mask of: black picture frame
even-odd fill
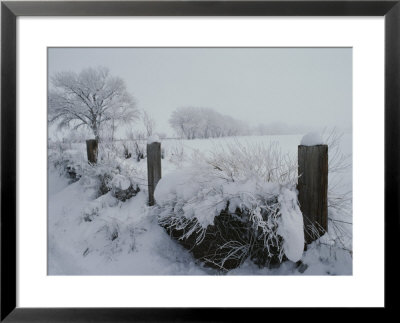
[[[399,234],[399,230],[400,132],[400,0],[358,1],[331,1],[327,0],[301,1],[265,1],[89,1],[68,2],[47,1],[43,2],[5,1],[1,3],[1,287],[1,321],[12,322],[42,321],[47,322],[75,322],[98,321],[104,322],[149,321],[159,322],[174,321],[237,321],[245,310],[252,317],[263,317],[267,308],[260,309],[220,308],[209,309],[191,308],[68,308],[22,308],[16,307],[17,292],[16,287],[16,191],[17,187],[16,174],[16,136],[17,132],[16,115],[16,19],[20,16],[385,16],[385,204],[385,309],[391,309],[396,307],[395,296],[391,296],[390,290],[399,285],[399,274],[392,274],[396,267],[393,262],[398,253],[397,244],[391,240]]]

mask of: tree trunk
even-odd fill
[[[99,127],[97,125],[96,121],[92,123],[92,127],[91,128],[95,137],[95,141],[96,139],[98,143],[100,140],[100,136]]]

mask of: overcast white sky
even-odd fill
[[[113,75],[119,76],[125,80],[129,91],[134,95],[138,108],[146,110],[156,121],[158,131],[172,134],[168,122],[171,112],[178,107],[189,106],[212,108],[219,112],[246,122],[252,127],[260,123],[282,122],[291,125],[303,125],[311,128],[315,127],[336,126],[345,131],[352,128],[352,48],[347,48],[50,48],[48,52],[48,75],[61,71],[72,71],[79,72],[86,67],[107,66]]]

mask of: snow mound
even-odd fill
[[[158,135],[151,135],[153,136],[149,136],[147,140],[147,144],[151,144],[155,142],[161,142],[161,141]]]
[[[206,167],[184,169],[172,172],[161,179],[158,184],[155,191],[155,200],[160,209],[158,214],[160,223],[165,227],[177,225],[181,230],[183,225],[188,226],[184,231],[184,239],[193,234],[198,234],[196,241],[200,244],[210,225],[215,225],[216,218],[222,214],[228,213],[233,217],[241,217],[240,221],[250,223],[249,228],[255,232],[261,232],[265,237],[265,253],[270,254],[268,243],[278,248],[279,257],[281,261],[284,253],[289,260],[297,261],[301,258],[304,246],[303,221],[302,214],[299,208],[295,189],[278,183],[266,182],[253,178],[234,182],[221,178],[210,169]],[[259,234],[255,233],[258,239]],[[251,249],[250,242],[248,248]]]
[[[122,175],[118,174],[114,176],[111,182],[112,187],[122,190],[126,190],[130,187],[131,183],[129,179]]]
[[[306,146],[311,146],[320,145],[324,144],[321,134],[316,132],[310,132],[303,136],[303,137],[300,144]]]
[[[301,259],[303,253],[304,245],[303,218],[297,202],[297,195],[295,192],[287,190],[281,190],[281,193],[278,198],[278,201],[281,207],[280,212],[281,216],[279,220],[278,233],[283,239],[283,249],[288,259],[295,262]]]

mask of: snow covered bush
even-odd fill
[[[132,167],[125,167],[129,165],[122,165],[124,160],[114,160],[114,162],[106,161],[104,160],[93,166],[89,165],[85,167],[85,171],[81,180],[83,185],[90,186],[97,189],[97,196],[103,195],[109,192],[116,198],[119,200],[124,201],[136,195],[140,190],[139,185],[135,176],[132,176]]]
[[[137,184],[135,185],[132,184],[130,179],[122,175],[118,174],[113,177],[113,178],[110,183],[111,191],[113,196],[120,200],[124,202],[125,201],[136,195],[140,190],[140,189]]]
[[[229,145],[227,150],[216,150],[208,157],[197,156],[196,163],[193,167],[173,172],[162,178],[158,184],[155,193],[156,207],[154,211],[158,216],[159,222],[171,236],[177,239],[199,259],[209,266],[226,271],[238,267],[248,258],[260,266],[269,266],[280,263],[286,259],[297,261],[301,258],[304,246],[303,221],[297,200],[297,193],[294,186],[292,168],[274,146],[264,150],[260,147],[245,148],[239,145],[235,147]]]
[[[74,149],[65,151],[53,149],[49,155],[49,163],[63,174],[70,178],[71,182],[79,180],[80,184],[88,189],[92,189],[96,198],[109,192],[119,200],[124,201],[136,195],[140,190],[140,183],[144,182],[145,175],[135,167],[135,162],[122,156],[123,146],[119,147],[111,143],[100,143],[101,147],[97,164],[93,165],[88,164],[84,144],[77,145]]]
[[[164,148],[164,155],[168,155],[169,156],[168,160],[170,162],[178,167],[181,167],[186,158],[185,153],[184,145],[183,145],[182,141],[178,141],[175,145],[171,146],[166,152]]]
[[[257,178],[266,182],[273,182],[295,186],[297,182],[297,160],[295,160],[288,154],[284,154],[280,148],[278,142],[272,142],[267,145],[251,142],[240,142],[236,139],[234,142],[230,142],[215,144],[205,161],[207,164],[211,165],[216,172],[217,176],[234,182],[240,180],[244,180],[250,178]],[[194,155],[192,161],[202,160],[201,156]]]
[[[70,183],[77,181],[81,178],[82,172],[81,165],[83,164],[85,157],[83,153],[78,150],[72,149],[69,144],[67,149],[63,143],[60,142],[49,145],[49,149],[48,158],[50,165],[54,167],[58,171],[60,175],[66,176],[70,181]]]
[[[138,162],[146,157],[146,141],[144,140],[127,140],[122,143],[123,151],[122,155],[127,159],[132,158],[133,158]]]
[[[348,186],[346,177],[351,176],[352,166],[352,158],[351,154],[344,154],[341,149],[344,133],[339,133],[335,128],[329,131],[325,130],[323,134],[325,141],[328,145],[329,149],[328,171],[329,175],[328,184],[328,234],[330,239],[334,241],[335,245],[342,249],[347,251],[352,255],[352,190]]]

